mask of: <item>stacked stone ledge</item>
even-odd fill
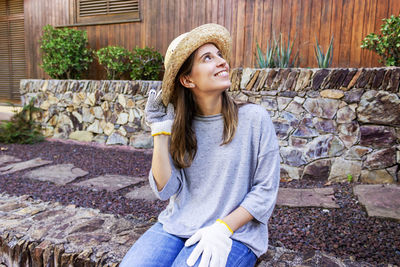
[[[35,200],[28,196],[12,196],[0,193],[0,264],[11,267],[16,266],[117,266],[128,250],[130,245],[146,230],[150,227],[152,223],[139,221],[134,218],[130,219],[102,213],[98,210],[86,208],[79,208],[74,205],[64,206],[57,202],[52,203]]]
[[[232,71],[230,77],[232,84],[229,92],[235,99],[259,104],[269,111],[280,143],[281,165],[281,179],[313,179],[333,181],[343,181],[351,177],[353,181],[361,181],[367,183],[397,183],[399,178],[400,148],[400,68],[387,68],[340,69],[263,69],[239,68]],[[36,118],[44,125],[46,137],[69,138],[111,144],[129,145],[139,148],[152,146],[152,140],[143,116],[148,90],[152,88],[159,90],[162,83],[158,81],[83,81],[61,80],[21,80],[21,92],[23,103],[27,103],[31,97],[36,97],[36,105],[44,109],[43,116]]]

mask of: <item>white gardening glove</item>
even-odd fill
[[[170,102],[166,108],[162,102],[162,93],[161,89],[158,93],[154,89],[150,89],[148,99],[145,108],[145,115],[147,124],[151,127],[151,135],[154,136],[162,134],[171,135],[171,131],[174,118],[174,106]]]
[[[201,253],[202,255],[201,261],[198,267],[225,267],[232,245],[232,239],[230,238],[233,232],[222,220],[218,219],[213,225],[203,228],[199,230],[191,237],[184,243],[186,247],[190,246],[198,242],[198,243],[187,260],[187,264],[192,267],[196,262]]]

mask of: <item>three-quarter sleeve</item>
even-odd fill
[[[165,185],[161,191],[158,191],[155,179],[151,169],[150,168],[149,175],[149,180],[150,186],[157,197],[161,200],[167,200],[172,196],[176,194],[181,190],[182,178],[181,170],[176,168],[172,162],[171,158],[170,156],[171,171],[171,175],[168,181]]]
[[[280,176],[280,159],[278,142],[272,122],[268,114],[264,113],[260,129],[261,130],[259,148],[256,167],[252,181],[252,186],[250,191],[240,205],[247,210],[257,221],[266,224],[273,211],[275,205],[278,192]]]

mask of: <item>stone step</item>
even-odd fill
[[[36,158],[26,161],[9,164],[0,168],[0,175],[10,174],[15,172],[32,168],[34,168],[46,165],[52,163],[52,161],[44,160],[43,160],[40,158]]]
[[[75,185],[80,186],[86,187],[101,191],[102,190],[106,190],[112,192],[122,189],[129,186],[135,185],[148,180],[146,178],[136,177],[123,175],[105,174],[107,175],[100,176],[83,181],[75,184]]]
[[[312,207],[335,208],[339,208],[339,205],[336,204],[334,194],[334,190],[331,186],[326,188],[301,189],[283,188],[279,188],[277,200],[277,205],[283,206],[296,207]]]
[[[400,221],[400,186],[398,185],[380,184],[382,185],[360,185],[354,186],[353,191],[362,205],[364,205],[366,209],[369,216],[394,219]]]
[[[31,171],[25,174],[22,178],[26,178],[43,181],[48,181],[54,183],[58,185],[64,185],[75,180],[76,178],[84,176],[88,174],[88,172],[76,167],[72,164],[58,164],[52,165],[42,167]]]
[[[0,155],[0,166],[5,164],[8,163],[12,163],[19,162],[22,160],[20,159],[9,155],[3,154],[4,155]]]
[[[159,199],[156,197],[149,184],[148,183],[140,187],[136,188],[125,195],[126,198],[133,199],[140,199],[148,201],[155,201]]]

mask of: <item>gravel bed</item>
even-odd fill
[[[142,221],[155,220],[157,216],[166,206],[167,202],[158,201],[150,202],[126,199],[124,195],[135,187],[124,188],[113,193],[105,191],[96,191],[73,185],[74,183],[105,174],[116,174],[146,177],[151,165],[151,150],[137,150],[125,147],[118,148],[86,145],[70,142],[47,141],[34,145],[10,145],[0,144],[0,153],[15,156],[23,160],[28,160],[37,157],[47,160],[52,160],[54,164],[70,163],[90,173],[65,186],[57,186],[51,183],[21,178],[26,171],[21,171],[7,175],[0,175],[0,192],[5,192],[12,195],[20,195],[27,194],[36,199],[47,201],[57,201],[63,204],[74,204],[81,207],[96,208],[102,212],[125,216],[130,216]],[[270,244],[305,253],[318,250],[343,258],[350,258],[356,261],[364,261],[379,266],[385,266],[391,264],[400,266],[400,222],[391,220],[368,217],[366,211],[358,202],[352,191],[353,184],[344,183],[331,185],[334,189],[339,209],[276,207],[269,223]],[[306,188],[325,187],[324,182],[305,180],[302,181],[281,182],[281,187],[296,188]]]

